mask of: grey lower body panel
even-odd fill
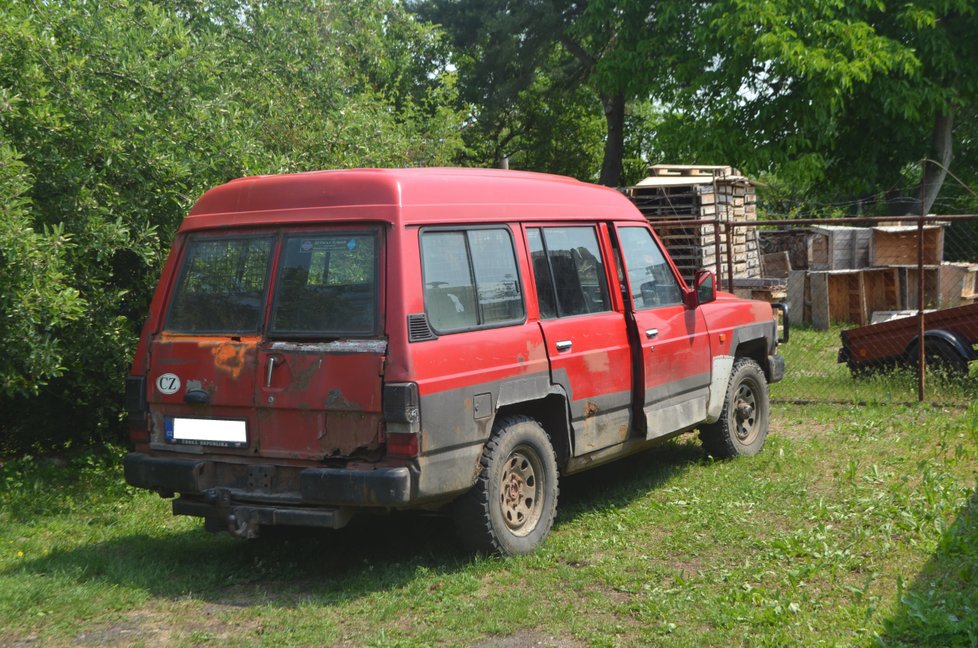
[[[165,493],[219,497],[226,491],[236,500],[298,505],[313,504],[364,507],[395,507],[407,505],[414,499],[414,488],[418,473],[407,467],[382,467],[371,470],[353,470],[323,467],[309,468],[261,464],[232,464],[206,459],[189,459],[151,456],[139,453],[129,453],[124,460],[125,479],[129,484]]]
[[[125,479],[131,485],[154,490],[166,496],[182,495],[173,502],[173,514],[203,517],[208,531],[226,530],[239,537],[255,538],[263,526],[299,526],[337,529],[346,525],[356,510],[375,508],[406,508],[417,500],[418,470],[404,466],[352,470],[338,468],[229,463],[205,458],[182,458],[151,456],[139,453],[129,453],[124,460]]]

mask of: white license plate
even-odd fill
[[[200,445],[210,445],[230,447],[239,447],[247,444],[246,420],[204,419],[165,417],[165,434],[167,442]]]

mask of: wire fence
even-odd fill
[[[978,392],[978,372],[970,361],[978,357],[978,215],[862,217],[823,219],[754,220],[743,209],[743,199],[730,195],[727,208],[714,210],[713,218],[678,218],[662,215],[650,219],[687,279],[701,266],[714,270],[720,287],[739,296],[787,304],[791,326],[789,342],[781,348],[787,364],[786,379],[772,387],[772,399],[808,403],[907,403],[919,401],[960,406],[972,402]],[[715,198],[722,203],[722,190]]]

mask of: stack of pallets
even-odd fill
[[[715,234],[715,221],[728,222],[756,221],[756,195],[751,181],[730,166],[660,165],[649,166],[649,176],[627,190],[627,194],[656,230],[677,266],[687,280],[691,281],[694,273],[701,268],[717,270],[718,253],[720,274],[726,277],[728,265],[726,233],[723,228]],[[734,278],[755,279],[762,276],[756,231],[752,228],[734,228],[732,238]],[[719,238],[719,251],[716,242]]]

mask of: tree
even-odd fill
[[[59,370],[35,373],[27,390],[0,393],[0,445],[26,446],[111,437],[119,428],[124,377],[151,293],[174,231],[195,198],[208,188],[237,176],[336,167],[448,163],[460,148],[460,119],[453,109],[453,78],[434,62],[442,48],[437,32],[413,19],[395,0],[272,2],[243,0],[101,3],[67,0],[53,3],[29,2],[0,4],[0,88],[5,109],[0,114],[0,136],[22,155],[24,207],[20,208],[18,229],[31,232],[34,248],[51,251],[52,290],[64,285],[81,314],[35,325],[50,337],[25,338],[41,352],[45,338],[52,341]]]
[[[30,202],[26,196],[31,186],[31,180],[19,155],[7,145],[0,143],[0,350],[0,398],[9,398],[26,394],[36,394],[47,381],[60,375],[64,370],[62,363],[64,350],[58,335],[63,326],[79,317],[85,306],[77,290],[71,287],[65,272],[65,251],[70,242],[59,228],[50,228],[40,232],[34,230],[31,223]]]
[[[978,25],[972,3],[955,0],[919,0],[890,7],[874,1],[855,2],[804,0],[726,0],[714,4],[697,30],[701,68],[685,67],[684,88],[659,131],[658,147],[675,157],[698,155],[738,166],[753,174],[773,174],[779,184],[794,185],[796,196],[812,205],[831,203],[898,213],[928,211],[936,198],[952,154],[955,113],[976,100],[978,48],[969,35]],[[942,165],[929,165],[908,188],[908,173],[924,157],[942,161]]]
[[[606,124],[599,183],[620,186],[626,138],[625,127],[628,101],[645,99],[668,88],[673,70],[684,62],[690,42],[688,30],[701,7],[700,3],[647,0],[572,1],[554,2],[538,0],[516,4],[503,0],[415,0],[408,5],[422,16],[446,29],[458,54],[453,60],[458,67],[461,98],[474,108],[472,120],[493,144],[489,147],[498,157],[518,138],[523,136],[540,107],[581,101],[581,88],[591,95]],[[571,147],[578,141],[573,135],[564,138]],[[585,129],[590,120],[584,119],[578,122]],[[528,101],[527,92],[537,99]]]

